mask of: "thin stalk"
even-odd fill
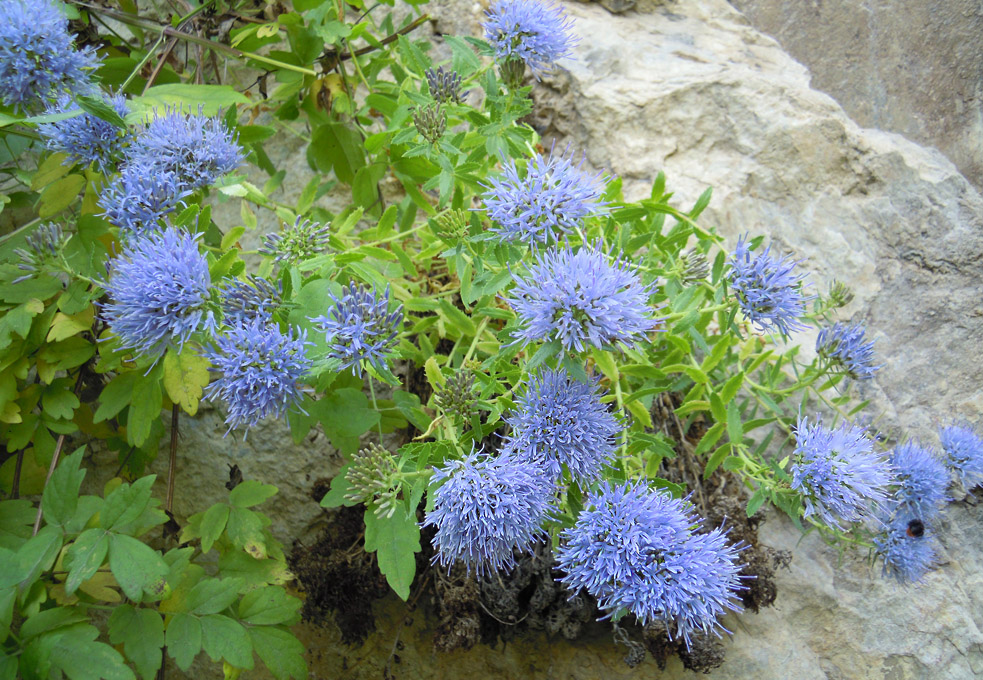
[[[15,464],[14,474],[12,483],[11,496],[12,499],[19,499],[19,487],[22,470],[23,459],[24,455],[24,449],[22,448],[17,451],[17,456]]]
[[[179,408],[176,404],[172,406],[169,461],[165,509],[168,515],[172,515],[175,483],[177,452],[177,443],[179,423]]]
[[[134,68],[120,87],[119,91],[123,93],[133,80],[143,68],[150,60],[165,39],[162,30],[161,34],[156,42],[141,60]]]
[[[371,399],[374,410],[378,413],[379,411],[376,397],[374,387],[374,381],[371,375],[368,375],[368,379]],[[377,428],[380,439],[380,444],[382,439],[381,418],[381,413],[380,415],[380,419],[377,424]]]
[[[50,481],[59,459],[61,450],[63,446],[65,438],[64,433],[58,438],[49,469],[46,478],[44,488]],[[39,531],[42,518],[42,511],[43,505],[39,504],[33,528],[32,536],[37,535]]]

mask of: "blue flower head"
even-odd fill
[[[282,282],[278,281],[276,285],[262,277],[250,275],[247,280],[235,279],[226,279],[224,287],[221,292],[221,304],[225,323],[230,326],[247,326],[256,321],[267,323],[272,322],[274,312],[282,303]]]
[[[479,576],[511,569],[515,566],[514,550],[527,551],[544,535],[543,525],[549,512],[552,488],[549,482],[533,464],[504,457],[487,457],[473,452],[463,460],[453,461],[434,472],[433,483],[444,482],[433,491],[434,505],[423,524],[436,527],[433,543],[435,549],[434,562],[448,568],[457,560]]]
[[[742,546],[729,544],[724,533],[718,529],[705,533],[695,533],[700,522],[685,502],[662,492],[652,492],[641,484],[625,483],[614,485],[604,482],[588,499],[574,526],[562,532],[557,557],[559,568],[565,574],[559,579],[574,595],[583,589],[597,599],[599,607],[611,616],[621,609],[636,615],[642,625],[654,620],[663,622],[672,636],[683,638],[688,649],[693,632],[718,633],[717,617],[727,611],[741,609],[734,591],[741,590],[737,553]]]
[[[537,78],[552,71],[556,61],[569,55],[576,40],[571,34],[572,21],[560,7],[544,0],[499,0],[486,12],[487,22],[483,24],[486,38],[494,47],[496,59],[503,64],[509,61],[520,61],[525,63]]]
[[[99,62],[91,48],[79,51],[75,49],[72,36],[68,33],[68,21],[55,3],[48,0],[3,0],[0,4],[0,99],[5,106],[12,106],[17,109],[51,101],[66,92],[89,93],[93,90],[88,74]]]
[[[800,284],[805,275],[793,272],[797,263],[783,256],[778,258],[771,256],[769,247],[762,253],[756,255],[751,252],[744,238],[740,238],[730,263],[732,267],[731,284],[743,314],[761,330],[768,332],[776,330],[786,337],[807,327],[799,319],[805,312],[805,303],[813,298],[802,293]]]
[[[873,442],[865,436],[865,429],[844,423],[834,430],[827,429],[819,422],[810,426],[806,418],[800,418],[795,430],[796,446],[790,470],[792,477],[791,487],[804,495],[805,508],[804,517],[816,515],[820,521],[831,527],[843,529],[842,523],[858,522],[872,517],[883,508],[888,499],[888,487],[893,481],[891,466],[879,455],[873,452]]]
[[[67,153],[69,163],[93,164],[103,173],[110,172],[128,137],[127,131],[88,113],[83,114],[57,122],[38,125],[38,131],[49,150]],[[129,111],[125,99],[120,93],[110,97],[104,97],[104,101],[115,110],[120,117],[125,117]],[[79,109],[68,96],[62,96],[57,104],[49,108],[48,113],[60,113]]]
[[[939,435],[945,454],[945,463],[959,478],[964,487],[968,490],[983,482],[983,439],[975,429],[967,423],[956,423],[952,425],[940,428]]]
[[[389,288],[381,298],[373,291],[351,282],[340,299],[332,294],[331,298],[334,304],[327,315],[309,319],[324,331],[330,348],[329,357],[341,360],[341,368],[352,368],[355,374],[362,376],[362,361],[367,361],[374,367],[379,369],[387,366],[387,357],[395,346],[403,321],[402,304],[395,311],[389,312]]]
[[[551,155],[547,159],[538,153],[529,161],[525,177],[520,178],[514,159],[506,162],[501,176],[493,178],[484,195],[485,208],[489,216],[496,224],[491,230],[508,242],[522,241],[529,245],[546,244],[558,239],[560,235],[574,231],[586,217],[603,212],[604,204],[601,200],[603,188],[602,173],[591,175],[581,170],[583,159],[577,166],[566,158]]]
[[[285,334],[275,325],[255,320],[248,325],[237,326],[223,332],[216,337],[214,346],[204,353],[221,376],[206,387],[205,396],[211,400],[221,399],[226,402],[228,409],[226,420],[230,431],[242,425],[250,428],[269,415],[280,417],[291,407],[299,403],[302,397],[298,383],[311,368],[311,362],[306,355],[306,332],[295,338],[292,329]]]
[[[175,209],[191,192],[190,187],[179,179],[175,173],[155,170],[140,164],[129,164],[123,168],[122,173],[103,190],[99,201],[106,219],[121,230],[124,237],[143,234],[159,230],[161,220]]]
[[[120,342],[120,346],[147,355],[161,355],[168,346],[181,347],[196,331],[214,329],[214,317],[208,308],[210,279],[207,261],[198,251],[197,236],[173,228],[159,233],[153,233],[131,239],[120,256],[112,264],[106,291],[111,301],[103,306],[103,316]]]
[[[585,383],[574,380],[563,370],[545,370],[530,379],[525,393],[520,397],[517,410],[504,419],[513,429],[503,446],[512,458],[534,463],[555,482],[560,478],[564,466],[568,469],[573,480],[584,487],[600,476],[603,465],[613,456],[617,448],[616,437],[623,429],[605,404],[601,404],[597,377]]]
[[[222,176],[236,169],[243,161],[242,151],[232,134],[228,131],[220,118],[201,115],[187,115],[178,110],[168,110],[149,122],[138,134],[129,150],[129,162],[153,174],[162,173],[173,173],[178,181],[186,185],[192,190],[211,185]]]
[[[283,261],[298,263],[311,258],[321,253],[328,246],[329,232],[329,226],[303,219],[298,215],[293,226],[285,229],[275,234],[268,234],[264,239],[264,243],[259,252],[273,257],[274,264]]]
[[[926,523],[917,517],[901,513],[887,524],[873,540],[875,552],[882,559],[882,572],[885,577],[893,577],[900,585],[907,585],[919,582],[936,564],[936,540]]]
[[[513,334],[515,341],[524,343],[557,340],[568,350],[583,351],[589,347],[606,348],[622,343],[631,347],[645,338],[646,334],[657,326],[658,320],[651,317],[648,299],[652,291],[627,264],[619,260],[611,263],[600,249],[585,247],[576,252],[570,249],[554,247],[539,254],[526,277],[514,276],[516,284],[509,301],[518,314],[519,327]]]
[[[861,324],[848,325],[837,322],[831,327],[823,328],[817,337],[816,348],[817,354],[830,360],[832,364],[854,379],[870,379],[881,366],[873,366],[874,357],[873,341],[865,342],[865,327]]]
[[[935,517],[950,499],[946,493],[949,482],[949,474],[943,463],[933,451],[910,441],[899,445],[892,451],[889,461],[895,473],[897,486],[892,496],[892,501],[898,505],[894,510],[895,514],[903,514],[926,521]]]

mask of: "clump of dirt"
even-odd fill
[[[306,593],[302,614],[303,619],[322,626],[332,616],[341,631],[342,641],[349,645],[361,644],[376,627],[371,603],[388,592],[388,584],[379,571],[375,556],[364,551],[364,506],[342,507],[326,513],[327,521],[314,543],[309,546],[296,542],[288,559],[290,568]]]

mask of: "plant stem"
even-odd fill
[[[374,381],[371,375],[367,375],[368,379],[371,399],[374,410],[378,413],[379,409],[378,408],[377,401],[374,388]],[[381,413],[380,415],[380,419],[377,425],[378,432],[380,439],[380,445],[381,443],[382,436],[381,421]]]
[[[172,515],[176,470],[177,448],[177,442],[179,423],[179,408],[176,404],[172,406],[171,422],[170,443],[169,460],[167,486],[165,509],[168,515]]]
[[[23,461],[24,449],[22,448],[17,451],[17,458],[16,458],[14,474],[12,483],[11,498],[15,499],[19,498],[19,487]]]
[[[58,438],[46,478],[44,488],[50,481],[59,459],[61,450],[64,443],[65,435],[63,434]],[[39,531],[43,512],[43,505],[39,504],[33,528],[32,536],[37,535]]]

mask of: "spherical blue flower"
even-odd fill
[[[103,174],[112,170],[116,159],[127,140],[128,135],[127,131],[88,113],[83,114],[57,122],[38,125],[38,132],[44,140],[48,149],[68,154],[68,163],[94,164]],[[125,98],[119,93],[110,97],[103,97],[105,102],[114,109],[119,116],[124,117],[129,113]],[[57,104],[49,108],[48,113],[57,113],[78,110],[78,106],[68,97],[61,97]]]
[[[871,517],[884,506],[888,498],[888,487],[893,480],[891,467],[883,457],[873,452],[873,442],[865,436],[865,429],[844,423],[834,430],[825,429],[820,422],[810,426],[806,418],[801,418],[795,430],[796,446],[790,470],[792,477],[791,487],[804,495],[806,517],[816,514],[820,521],[831,527],[843,529],[842,523],[862,521]]]
[[[395,311],[389,312],[389,288],[381,298],[373,291],[351,282],[340,299],[332,294],[331,298],[334,303],[328,315],[309,319],[324,331],[330,348],[329,356],[341,360],[341,368],[352,368],[357,375],[362,376],[362,361],[368,361],[373,367],[380,369],[387,366],[387,356],[396,345],[397,337],[403,322],[402,304]]]
[[[892,495],[892,502],[898,504],[893,513],[907,515],[926,521],[934,518],[950,499],[946,492],[949,482],[949,474],[943,463],[933,451],[910,441],[899,445],[892,451],[889,461],[894,470],[897,486]]]
[[[960,423],[940,428],[939,435],[945,454],[945,462],[950,469],[957,474],[964,487],[968,490],[983,482],[983,439],[972,426],[967,423]]]
[[[512,334],[517,342],[548,341],[556,339],[568,350],[572,348],[579,352],[589,347],[606,348],[621,342],[631,347],[645,338],[645,334],[656,327],[658,320],[651,317],[648,299],[652,291],[627,264],[619,260],[612,263],[602,251],[596,248],[582,248],[575,253],[569,248],[560,249],[555,247],[538,254],[526,277],[514,276],[516,283],[510,302],[518,314],[519,328]]]
[[[49,101],[66,92],[86,93],[92,90],[88,72],[99,63],[91,48],[80,51],[75,49],[72,36],[68,33],[68,21],[55,3],[48,0],[3,0],[0,4],[0,98],[4,105],[19,108]]]
[[[237,326],[223,332],[216,337],[214,347],[204,353],[221,376],[206,387],[205,396],[211,400],[221,399],[227,403],[228,409],[226,420],[230,431],[240,425],[253,426],[269,415],[280,417],[291,407],[299,403],[302,397],[297,383],[311,369],[311,362],[305,354],[306,332],[295,338],[292,329],[285,334],[275,325],[256,320],[249,325]]]
[[[816,348],[817,354],[828,359],[853,379],[870,379],[881,366],[873,366],[874,357],[874,341],[864,342],[865,329],[862,324],[848,325],[837,322],[831,327],[823,328],[817,337]]]
[[[544,534],[543,525],[548,515],[552,493],[551,484],[533,464],[504,457],[485,457],[473,452],[463,460],[453,461],[434,472],[433,483],[444,483],[432,491],[434,504],[423,525],[436,527],[433,543],[435,549],[434,562],[449,568],[455,561],[462,561],[470,572],[475,571],[478,576],[511,569],[515,564],[513,550],[526,551]]]
[[[124,167],[120,175],[103,190],[99,202],[108,221],[121,229],[124,236],[128,237],[158,230],[162,219],[176,208],[191,192],[190,186],[181,181],[175,173],[162,171],[139,164],[130,164]]]
[[[652,492],[641,484],[624,483],[616,486],[605,482],[588,499],[574,526],[562,532],[556,561],[564,574],[559,580],[574,594],[583,589],[596,598],[599,606],[610,616],[619,610],[626,610],[636,616],[643,626],[651,619],[665,623],[670,634],[682,638],[689,648],[691,633],[717,633],[719,615],[740,608],[734,592],[741,589],[737,556],[740,546],[729,545],[723,532],[695,533],[700,521],[685,502],[662,492]]]
[[[601,172],[592,176],[581,170],[582,162],[575,166],[568,158],[556,157],[551,154],[547,159],[538,153],[529,161],[525,177],[521,179],[514,159],[506,162],[501,176],[493,178],[484,195],[484,204],[490,218],[498,225],[490,229],[501,236],[504,241],[521,241],[533,246],[557,240],[560,234],[567,234],[576,229],[585,218],[603,212]]]
[[[210,279],[206,258],[198,252],[197,236],[178,230],[170,229],[160,233],[153,233],[131,239],[121,255],[112,263],[106,291],[112,301],[103,306],[103,316],[119,340],[121,347],[150,355],[159,355],[169,346],[181,347],[195,332],[214,328],[214,317],[208,308]]]
[[[770,255],[770,246],[762,253],[755,255],[750,251],[745,240],[741,237],[730,263],[732,267],[731,285],[744,315],[762,331],[776,330],[786,337],[792,332],[807,328],[799,319],[805,312],[805,304],[813,296],[803,296],[800,284],[805,275],[792,273],[796,265],[785,256],[777,258]]]
[[[179,182],[185,184],[192,190],[211,185],[222,176],[236,169],[243,161],[242,150],[219,117],[206,117],[202,115],[187,115],[178,110],[169,110],[148,123],[138,134],[128,153],[129,163],[140,167],[151,173],[173,173]]]
[[[902,585],[917,583],[936,565],[936,541],[926,522],[916,517],[902,513],[886,524],[884,528],[873,540],[876,554],[882,559],[882,569],[884,577],[893,577]]]
[[[505,449],[512,458],[536,463],[554,482],[561,476],[564,465],[575,482],[586,486],[599,476],[603,466],[614,454],[617,448],[616,437],[623,430],[608,407],[600,402],[599,378],[592,378],[586,384],[575,380],[562,370],[545,370],[530,379],[525,393],[519,398],[517,410],[504,419],[513,428],[505,443]]]
[[[282,282],[278,281],[276,285],[262,277],[250,275],[247,280],[235,279],[225,279],[225,285],[221,291],[221,303],[225,324],[232,326],[247,326],[256,321],[267,323],[272,322],[273,313],[282,303]]]
[[[519,60],[525,63],[537,78],[552,71],[554,63],[561,58],[568,56],[576,40],[569,34],[573,23],[560,7],[544,0],[499,0],[486,13],[488,20],[484,25],[486,39],[494,46],[497,61],[504,63],[511,60]]]

